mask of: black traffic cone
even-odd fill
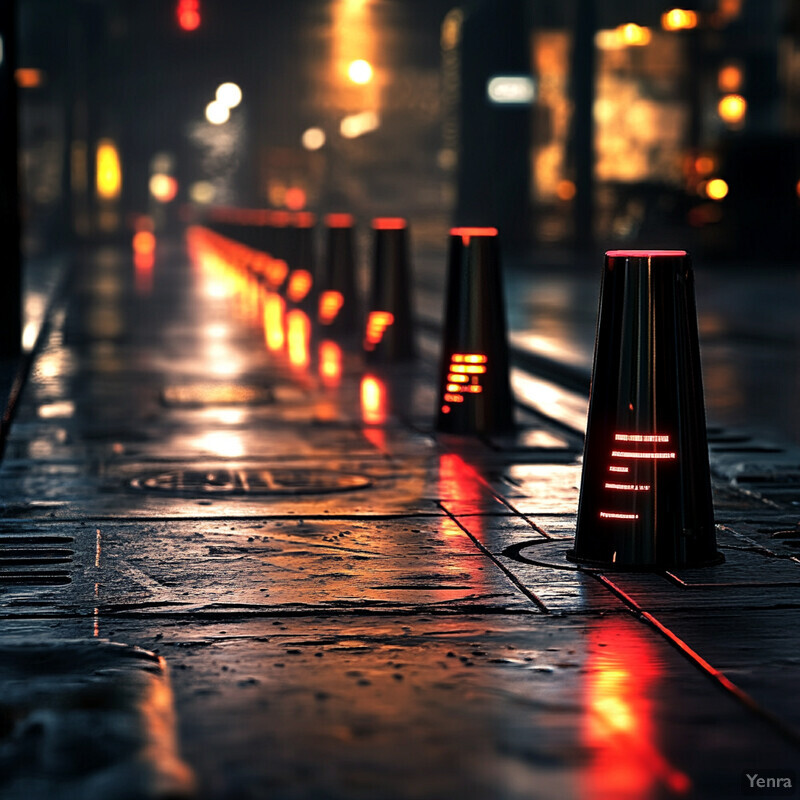
[[[575,545],[568,555],[574,561],[610,568],[633,569],[698,566],[719,563],[722,559],[716,548],[692,267],[686,251],[610,251],[605,255]]]
[[[450,237],[445,319],[440,376],[440,404],[435,427],[441,432],[457,434],[495,434],[513,431],[513,398],[510,387],[507,331],[497,229],[493,228],[464,228],[451,229]]]
[[[327,247],[323,274],[319,283],[318,321],[326,337],[349,336],[358,333],[361,319],[359,311],[360,307],[356,287],[354,240],[354,220],[351,214],[327,214],[325,221],[327,229]]]
[[[364,342],[365,358],[370,363],[389,363],[413,359],[416,354],[411,297],[411,281],[408,254],[408,227],[406,219],[382,217],[374,219],[372,225],[374,232],[374,258],[370,302],[367,312]]]

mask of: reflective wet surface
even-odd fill
[[[145,284],[129,253],[109,246],[79,263],[73,288],[55,304],[47,339],[35,357],[0,471],[3,505],[0,520],[0,667],[10,665],[6,642],[109,641],[157,653],[170,677],[172,693],[163,712],[176,715],[177,749],[158,736],[150,742],[154,762],[138,763],[136,774],[153,775],[165,764],[187,783],[143,786],[135,797],[168,796],[191,786],[189,773],[176,771],[178,749],[202,798],[642,798],[738,796],[743,770],[792,769],[800,751],[800,711],[794,697],[800,570],[794,494],[766,495],[754,481],[765,441],[728,427],[711,427],[714,502],[724,565],[644,574],[582,570],[565,558],[574,536],[580,474],[581,394],[520,369],[514,381],[524,405],[549,407],[550,419],[517,407],[518,432],[509,436],[457,437],[435,433],[437,336],[422,326],[419,363],[367,369],[353,345],[318,338],[315,327],[277,312],[268,292],[233,263],[187,255],[181,242],[162,242]],[[573,367],[588,368],[596,302],[591,280],[539,277],[527,284],[512,272],[512,342]],[[24,724],[4,699],[0,753],[28,753]],[[30,759],[25,796],[44,797],[51,773]],[[97,671],[65,652],[43,669],[54,682],[66,664],[89,677]],[[442,299],[423,285],[418,292],[424,313]],[[0,797],[22,796],[9,778]],[[794,453],[769,456],[790,469]],[[18,678],[2,673],[3,696]],[[711,386],[709,416],[718,408]],[[585,313],[571,298],[584,297]]]

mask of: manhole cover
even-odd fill
[[[209,406],[232,405],[264,405],[274,402],[274,396],[272,390],[265,386],[231,383],[200,382],[200,383],[168,386],[163,389],[161,398],[164,405],[171,407],[197,408]]]
[[[319,494],[350,491],[370,487],[371,481],[364,476],[319,469],[233,469],[224,467],[207,469],[178,469],[147,474],[134,479],[130,484],[134,489],[169,494],[212,495],[286,495]]]

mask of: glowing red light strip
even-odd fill
[[[373,311],[369,313],[367,324],[365,347],[371,350],[382,340],[385,330],[394,323],[394,316],[391,312],[379,311]]]
[[[653,442],[668,443],[670,439],[669,435],[655,435],[629,434],[617,433],[615,436],[615,441],[636,442]]]
[[[478,384],[462,385],[453,383],[446,385],[446,391],[456,393],[482,393],[483,387]]]
[[[623,513],[611,512],[600,511],[599,514],[600,518],[608,519],[629,520],[635,520],[639,519],[639,514],[627,514]]]
[[[295,227],[302,228],[312,228],[315,224],[315,215],[311,212],[296,212],[293,219]]]
[[[685,250],[614,250],[612,251],[607,251],[605,256],[615,258],[634,258],[641,257],[645,258],[654,257],[680,257],[688,255]]]
[[[604,488],[613,490],[632,491],[644,491],[642,492],[650,491],[651,487],[650,485],[640,484],[626,484],[608,483],[608,482],[604,484]]]
[[[656,459],[660,460],[665,459],[676,459],[676,452],[649,452],[627,451],[612,451],[611,456],[617,458],[648,459]]]
[[[344,298],[341,292],[335,291],[325,291],[320,295],[318,315],[319,321],[323,324],[332,324],[344,303]]]
[[[615,466],[613,465],[608,467],[609,472],[622,473],[630,473],[630,468],[626,466]]]
[[[486,366],[475,364],[451,364],[450,367],[451,372],[455,373],[478,374],[482,374],[486,373]]]
[[[450,235],[465,237],[468,241],[471,236],[497,236],[498,232],[497,228],[491,227],[455,227],[450,230]]]
[[[487,369],[485,365],[488,361],[488,357],[481,354],[458,353],[451,356],[444,397],[445,402],[464,403],[464,394],[479,394],[483,392],[483,388],[480,384],[477,376],[486,373]],[[442,413],[450,413],[450,407],[445,404],[442,408]]]
[[[382,217],[373,219],[372,224],[373,229],[378,230],[401,230],[407,228],[407,221],[403,218]]]
[[[330,213],[325,218],[326,225],[330,228],[349,228],[353,226],[354,222],[354,218],[351,214],[345,213]]]
[[[307,295],[311,288],[313,283],[313,279],[310,273],[306,270],[296,270],[290,275],[287,291],[287,295],[292,302],[297,303],[301,302]],[[284,264],[286,262],[277,262]]]

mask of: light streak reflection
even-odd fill
[[[662,796],[665,789],[671,794],[684,795],[692,788],[689,777],[670,763],[661,750],[654,706],[662,681],[662,669],[647,631],[635,627],[634,623],[609,620],[589,633],[589,654],[585,667],[585,715],[582,727],[582,740],[592,755],[588,769],[582,773],[580,797],[586,800],[637,800],[641,798]]]

